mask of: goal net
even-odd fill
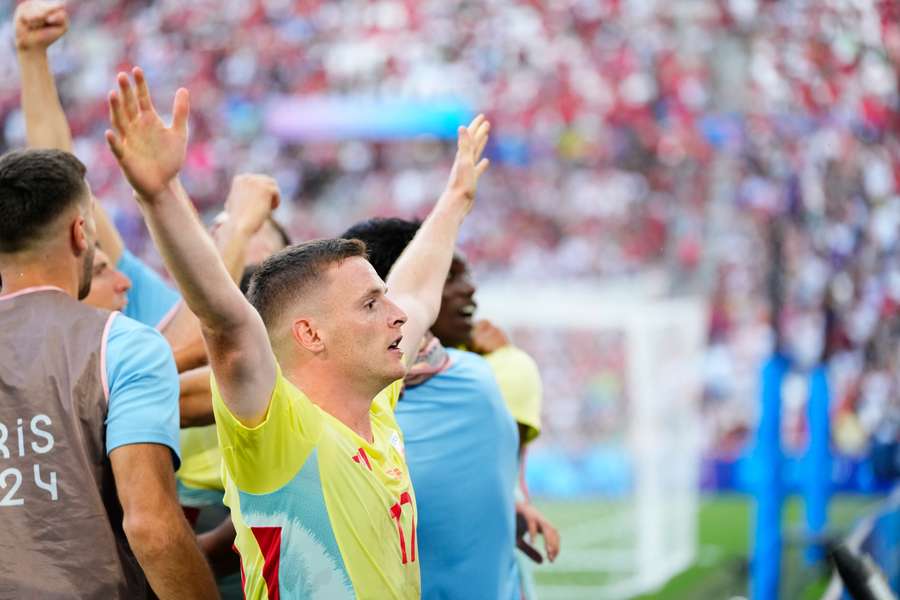
[[[564,547],[555,564],[538,567],[536,577],[540,599],[627,598],[656,589],[693,562],[697,547],[697,513],[700,455],[699,409],[702,356],[706,326],[704,302],[691,298],[660,299],[641,286],[613,287],[569,285],[523,285],[497,282],[478,291],[479,314],[506,329],[514,343],[530,354],[540,367],[544,385],[543,432],[528,452],[528,482],[533,497],[560,529]]]

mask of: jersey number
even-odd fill
[[[409,492],[403,492],[400,497],[400,501],[392,506],[390,509],[391,516],[397,521],[397,525],[402,559],[402,564],[416,561],[416,543],[415,536],[416,532],[415,515],[411,498]],[[403,505],[410,504],[410,510],[413,510],[410,543],[410,550],[409,554],[407,553],[406,540],[401,521],[401,517],[403,510]]]

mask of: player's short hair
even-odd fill
[[[249,301],[259,312],[268,330],[275,325],[285,309],[293,301],[310,292],[315,284],[320,283],[325,272],[328,268],[349,258],[356,257],[367,258],[366,244],[358,240],[338,239],[315,240],[291,246],[271,256],[260,264],[250,279],[247,295]]]
[[[259,268],[259,263],[245,266],[239,283],[239,287],[242,293],[247,297],[249,290],[250,282],[253,276]]]
[[[87,187],[84,180],[86,169],[80,160],[68,152],[48,149],[31,149],[9,152],[0,157],[0,253],[14,253],[29,249],[41,241],[48,228],[68,208],[87,195]]]
[[[385,280],[396,261],[415,236],[421,225],[421,221],[413,221],[396,218],[374,218],[356,224],[344,232],[341,237],[345,239],[358,239],[365,243],[368,250],[368,258],[380,277]]]
[[[290,237],[283,225],[276,220],[275,218],[270,216],[267,220],[277,233],[282,243],[283,248],[290,246],[292,242]]]

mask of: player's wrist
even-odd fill
[[[140,189],[135,188],[134,193],[135,199],[142,204],[154,206],[177,201],[181,193],[181,188],[180,183],[176,177],[164,183]]]
[[[47,53],[49,46],[32,42],[16,40],[15,47],[20,60],[21,61],[47,61]]]
[[[251,237],[260,230],[265,219],[261,219],[256,216],[248,216],[236,215],[232,218],[233,222],[233,226],[236,233],[245,237]]]
[[[452,187],[448,187],[444,191],[435,206],[432,212],[437,216],[445,218],[452,218],[461,222],[471,209],[472,203],[467,194],[464,190]]]

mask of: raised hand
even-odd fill
[[[67,31],[69,22],[64,2],[53,2],[42,0],[28,0],[17,7],[14,15],[15,43],[18,51],[23,52],[35,50],[44,51]]]
[[[483,114],[479,114],[467,127],[459,126],[458,131],[458,149],[447,185],[446,191],[460,198],[465,204],[465,212],[470,211],[474,201],[478,179],[488,169],[489,161],[481,157],[488,140],[490,124]]]
[[[240,174],[233,178],[230,191],[225,203],[225,211],[229,219],[233,219],[236,227],[246,235],[253,235],[258,231],[280,203],[280,192],[276,181],[271,177],[259,174]]]
[[[124,174],[137,194],[144,200],[151,200],[166,189],[176,178],[183,164],[186,153],[189,106],[189,94],[183,87],[177,91],[173,103],[171,127],[166,127],[154,108],[144,75],[140,68],[135,67],[132,72],[134,79],[134,87],[125,72],[117,75],[119,89],[110,92],[108,98],[112,130],[106,130],[106,139]]]

